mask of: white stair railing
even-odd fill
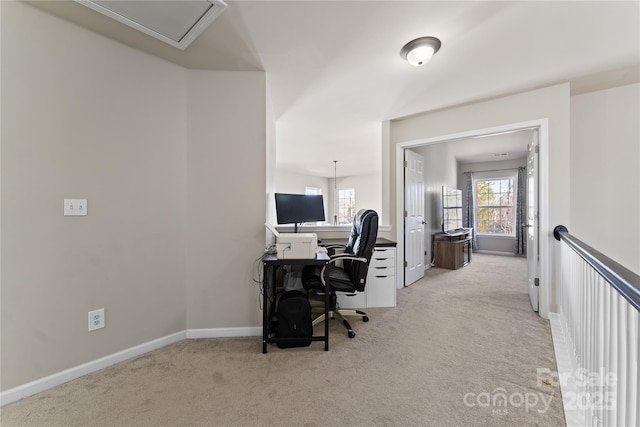
[[[559,372],[559,377],[567,423],[591,426],[640,426],[640,418],[639,336],[640,326],[640,277],[569,234],[565,227],[557,226],[553,235],[562,242],[560,254],[561,282],[558,314],[556,318],[560,323],[570,361],[570,372]]]

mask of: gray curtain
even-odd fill
[[[524,167],[519,167],[517,171],[517,183],[516,206],[516,220],[515,229],[516,241],[515,254],[520,255],[525,255],[526,251],[527,235],[526,230],[522,227],[527,223],[526,202],[526,193],[525,189],[526,175],[526,171]]]
[[[473,176],[472,172],[464,172],[465,180],[465,187],[463,191],[463,196],[466,202],[466,205],[463,210],[463,227],[472,229],[472,249],[477,251],[477,231],[475,227],[475,202],[473,184]]]

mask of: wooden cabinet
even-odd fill
[[[435,267],[450,269],[458,269],[463,267],[471,262],[472,253],[471,230],[466,230],[456,233],[439,233],[434,236],[434,242]]]
[[[396,247],[375,247],[369,266],[367,277],[367,281],[364,292],[359,292],[354,296],[350,296],[338,294],[338,303],[340,307],[345,308],[389,307],[395,307],[396,303],[396,286],[395,279]]]

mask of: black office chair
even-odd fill
[[[378,214],[372,210],[360,210],[354,218],[350,238],[344,249],[344,253],[335,253],[335,248],[329,248],[331,259],[325,267],[311,266],[303,267],[302,276],[303,287],[308,290],[313,290],[320,295],[330,291],[330,303],[329,314],[330,318],[336,317],[341,320],[348,332],[349,338],[355,338],[355,333],[344,316],[352,315],[361,316],[364,322],[370,320],[364,311],[349,309],[338,309],[336,292],[338,292],[353,296],[365,289],[368,268],[377,237],[378,223]],[[324,313],[313,320],[313,326],[325,320]],[[343,264],[342,268],[335,264],[340,260]]]

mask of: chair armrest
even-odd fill
[[[347,259],[362,262],[367,262],[367,259],[363,257],[357,257],[351,254],[345,254],[336,254],[330,257],[330,259],[329,263],[335,263],[336,261],[343,260]]]
[[[354,255],[350,253],[340,253],[332,255],[330,257],[331,260],[338,259],[349,259],[349,257],[354,257]],[[366,263],[366,260],[365,261]]]
[[[322,283],[325,288],[327,287],[325,280],[325,273],[327,265],[334,263],[339,260],[344,260],[346,259],[366,263],[367,259],[363,257],[357,257],[350,254],[338,254],[331,257],[330,261],[325,265],[321,271],[320,277]]]

